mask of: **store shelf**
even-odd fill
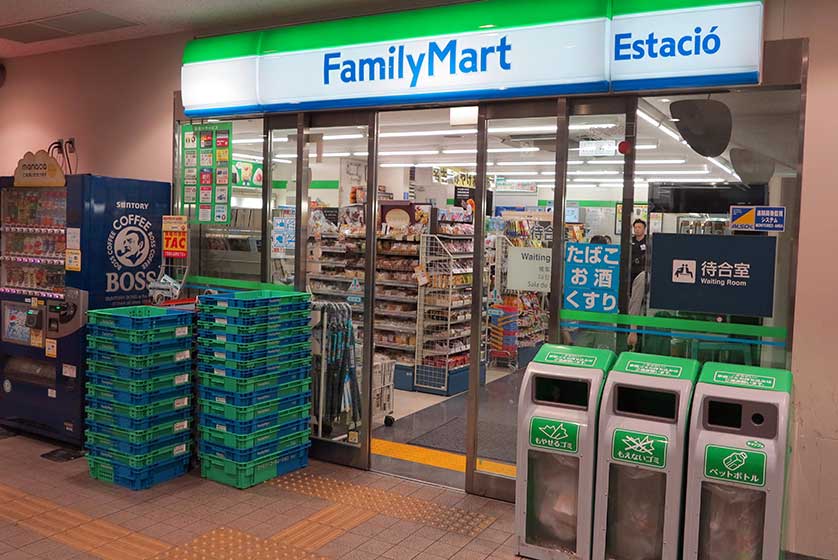
[[[417,311],[400,311],[381,309],[376,309],[375,312],[378,315],[387,315],[392,317],[410,319],[416,319],[417,315]]]
[[[0,228],[0,232],[7,233],[27,233],[49,235],[66,235],[66,229],[62,227],[45,227],[21,225],[6,225],[1,227]]]
[[[422,353],[424,357],[431,357],[449,355],[454,355],[469,352],[471,347],[467,347],[459,350],[431,350],[423,349]]]
[[[441,238],[450,239],[472,239],[475,237],[472,235],[463,235],[447,234],[437,233],[436,236]]]
[[[310,274],[308,273],[308,278],[313,280],[330,281],[352,283],[357,280],[359,284],[363,285],[363,278],[358,278],[339,275]]]
[[[336,291],[319,289],[314,288],[310,290],[312,294],[319,295],[337,297],[342,297],[357,296],[363,298],[363,292]]]
[[[431,342],[435,342],[449,340],[456,340],[468,338],[472,335],[469,333],[462,334],[460,335],[450,336],[447,331],[438,335],[426,336],[424,340],[425,343]]]
[[[34,289],[10,286],[0,287],[0,293],[8,293],[12,294],[32,296],[55,299],[64,299],[64,293],[45,290],[38,290]]]
[[[394,332],[403,332],[401,333],[410,332],[415,330],[415,325],[410,324],[406,325],[400,325],[376,322],[374,328],[378,330]]]
[[[469,323],[471,322],[471,317],[466,318],[448,321],[434,320],[427,320],[423,323],[429,327],[442,326],[455,325]]]
[[[471,302],[454,305],[430,304],[425,304],[425,309],[436,310],[454,310],[465,309],[471,307]]]
[[[416,303],[416,297],[398,296],[388,295],[382,294],[376,294],[375,299],[383,301],[389,301],[407,303]]]
[[[457,254],[452,254],[448,256],[435,257],[431,257],[428,259],[430,262],[441,261],[447,261],[451,259],[460,259],[473,258],[473,253],[459,253]]]
[[[374,341],[376,347],[384,348],[392,350],[415,352],[415,346],[411,345],[403,345],[394,343]]]
[[[414,283],[391,280],[376,280],[376,284],[384,286],[398,287],[402,287],[412,289],[418,289],[418,285],[415,281]]]
[[[29,255],[7,255],[3,256],[0,256],[0,261],[11,262],[34,264],[54,265],[61,266],[65,264],[64,258],[54,257],[48,257]]]
[[[400,257],[404,258],[419,259],[419,253],[404,253],[388,251],[377,250],[377,255],[382,256]]]

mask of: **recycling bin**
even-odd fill
[[[686,438],[692,394],[699,369],[698,361],[627,352],[621,354],[614,367],[608,374],[603,393],[599,421],[598,451],[593,544],[593,558],[599,560],[675,560],[679,558]]]
[[[544,344],[528,367],[522,381],[519,399],[518,425],[516,502],[517,554],[536,559],[582,559],[590,559],[593,506],[592,500],[596,453],[596,426],[601,390],[605,376],[617,357],[610,351]]]
[[[780,556],[791,408],[792,375],[790,371],[707,362],[702,369],[696,389],[689,439],[690,463],[688,470],[684,536],[684,560],[778,560]]]

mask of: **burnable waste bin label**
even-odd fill
[[[530,424],[530,446],[537,447],[574,454],[578,452],[578,442],[580,425],[576,423],[561,420],[537,417],[532,417]]]
[[[648,467],[662,469],[666,468],[668,445],[668,438],[664,436],[620,429],[615,429],[612,444],[612,459],[616,461],[634,464]]]
[[[705,464],[704,469],[705,477],[718,480],[761,487],[765,485],[766,464],[767,458],[765,452],[712,445],[708,445],[705,450]]]

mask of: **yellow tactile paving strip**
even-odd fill
[[[362,486],[317,475],[310,474],[304,471],[299,471],[270,481],[267,484],[304,495],[324,499],[355,508],[360,508],[402,519],[417,522],[446,531],[468,536],[475,536],[491,525],[497,519],[481,513],[443,506],[432,502],[379,489]]]
[[[162,553],[153,560],[228,560],[232,559],[253,560],[327,560],[323,557],[315,555],[283,542],[272,540],[264,540],[242,531],[229,528],[218,528],[203,535],[187,544]]]
[[[408,444],[373,438],[371,442],[371,450],[373,454],[462,473],[466,471],[466,459],[465,455]],[[516,478],[516,466],[485,459],[477,458],[477,470],[507,477]]]
[[[376,516],[376,511],[339,504],[320,511],[275,535],[270,539],[306,551],[315,551],[344,534],[349,530]]]
[[[28,495],[14,488],[0,484],[0,518],[8,520],[50,539],[106,560],[147,560],[158,554],[171,548],[171,545],[132,531],[112,523],[95,519],[76,511],[61,507],[47,500]]]

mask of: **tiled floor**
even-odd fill
[[[0,440],[0,560],[39,558],[53,560],[97,558],[104,560],[293,559],[491,560],[513,559],[514,506],[389,476],[314,462],[309,468],[241,492],[203,479],[194,473],[144,492],[134,492],[89,479],[85,460],[54,464],[39,456],[55,446],[21,436]]]

